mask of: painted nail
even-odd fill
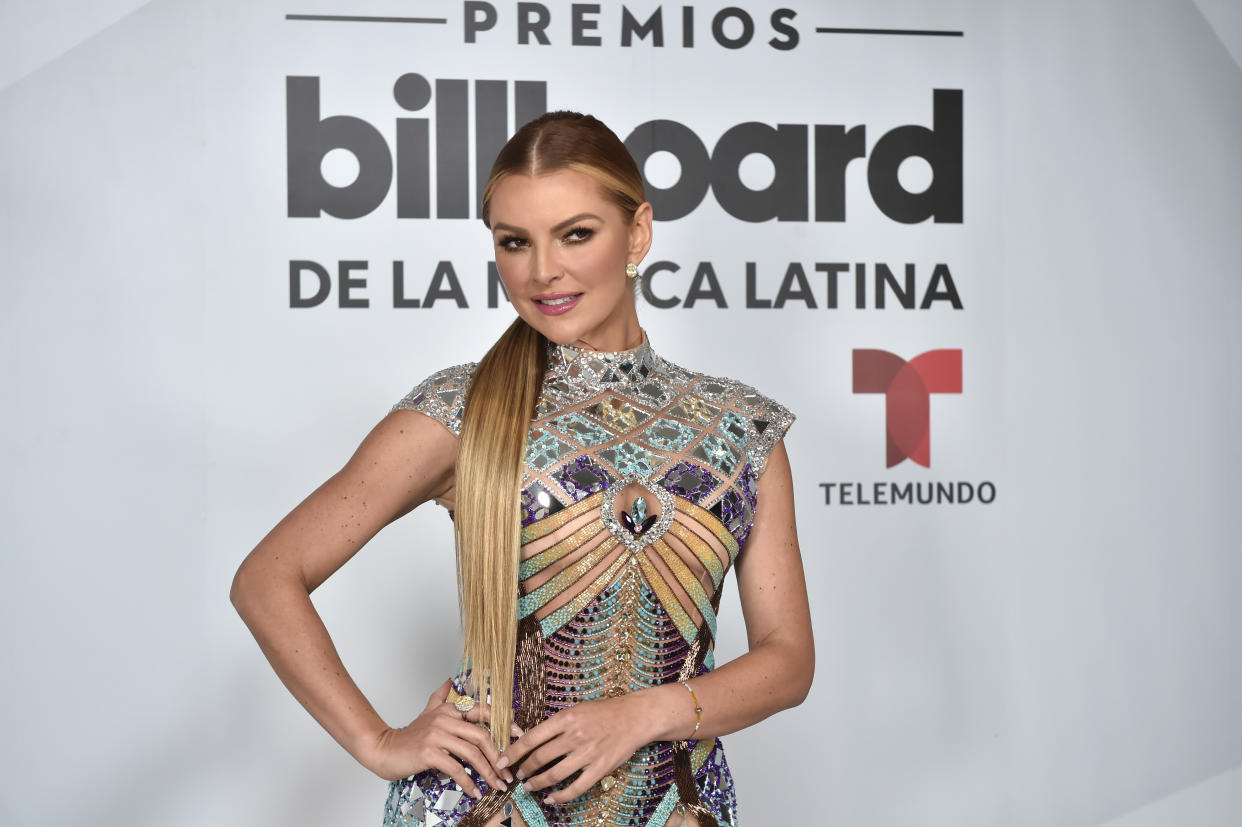
[[[552,804],[556,803],[553,796],[550,795],[543,799],[543,803],[548,804]]]
[[[498,780],[497,787],[503,791],[507,791],[507,784],[502,780]]]
[[[499,760],[496,765],[498,769],[503,769],[509,765],[509,758],[506,756],[501,756]]]
[[[502,774],[506,782],[512,783],[514,779],[512,773],[507,771]]]
[[[526,779],[526,774],[524,769],[519,768],[516,774],[518,778],[522,779]]]
[[[529,792],[533,789],[533,785],[530,781],[526,781],[523,785],[523,789]]]

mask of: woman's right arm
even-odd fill
[[[463,721],[451,705],[435,701],[448,690],[442,685],[419,718],[406,727],[394,730],[382,720],[347,672],[309,595],[386,525],[429,499],[444,497],[452,492],[458,439],[439,422],[415,411],[400,410],[389,413],[367,436],[346,465],[311,494],[271,530],[243,561],[233,580],[230,598],[284,685],[335,740],[367,768],[390,781],[433,766],[451,775],[469,792],[475,787],[454,755],[470,762],[492,786],[503,786],[494,769],[497,753],[485,729]]]

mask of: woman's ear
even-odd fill
[[[652,241],[652,208],[649,202],[643,202],[636,210],[629,231],[628,261],[637,264],[643,260],[650,249]]]

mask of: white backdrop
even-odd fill
[[[677,120],[711,150],[731,127],[747,122],[806,126],[809,220],[744,222],[709,194],[688,216],[658,223],[651,258],[680,268],[651,276],[655,295],[684,299],[699,263],[709,261],[726,302],[639,310],[655,349],[681,365],[750,382],[800,415],[788,437],[817,639],[817,679],[806,704],[725,739],[746,825],[1226,825],[1242,807],[1242,566],[1230,518],[1238,497],[1239,329],[1231,318],[1242,298],[1242,14],[1229,2],[844,2],[792,5],[744,3],[755,37],[737,50],[720,46],[711,24],[727,5],[694,3],[693,46],[686,46],[683,5],[631,0],[623,8],[641,22],[661,7],[665,43],[621,45],[622,4],[584,13],[601,45],[573,45],[570,5],[550,2],[549,46],[517,42],[518,3],[495,0],[496,26],[465,42],[465,3],[191,2],[34,3],[0,4],[0,235],[6,555],[0,824],[329,825],[379,823],[385,787],[338,748],[283,689],[227,601],[228,582],[241,558],[284,513],[339,466],[392,402],[433,369],[478,357],[512,312],[487,306],[488,235],[477,218],[398,218],[395,190],[359,218],[291,217],[286,78],[318,77],[320,115],[362,118],[395,148],[398,119],[427,119],[435,153],[440,86],[422,111],[402,110],[392,95],[398,77],[467,81],[471,133],[481,80],[543,82],[548,107],[593,111],[624,137],[645,121]],[[449,520],[427,505],[387,529],[314,596],[352,674],[389,722],[405,723],[456,662]],[[868,187],[868,165],[880,137],[903,126],[932,127],[935,90],[959,90],[962,217],[904,223],[887,216]],[[906,360],[933,349],[961,350],[961,391],[930,396],[930,463],[885,463],[885,397],[853,392],[853,350],[884,349]],[[865,126],[864,155],[845,168],[845,220],[817,221],[815,125]],[[339,308],[336,290],[318,307],[290,307],[289,263],[305,259],[336,273],[338,261],[367,261],[366,308]],[[841,504],[904,483],[992,483],[992,503]],[[394,308],[392,262],[403,262],[407,296],[423,297],[439,261],[450,261],[469,307]],[[805,271],[815,306],[793,294],[782,307],[747,307],[746,263],[754,262],[753,304],[775,299],[792,263]],[[915,308],[874,291],[875,264],[915,271]],[[718,663],[741,652],[745,633],[731,588],[722,609]],[[325,156],[321,173],[336,186],[352,181],[360,161],[340,149]],[[444,24],[287,19],[291,14],[435,17]],[[772,179],[773,163],[751,154],[736,175],[753,190]],[[917,193],[933,176],[917,157],[899,167],[900,186]],[[944,294],[920,309],[938,264],[948,271],[960,308]],[[657,154],[645,170],[657,187],[677,181],[679,165]],[[838,27],[952,31],[961,36],[817,32]],[[834,308],[820,263],[845,266]],[[738,16],[721,24],[721,40],[742,36]],[[430,658],[445,669],[425,675],[413,663]]]

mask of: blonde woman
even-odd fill
[[[597,119],[556,111],[523,126],[500,152],[483,195],[483,221],[492,234],[497,267],[518,317],[479,362],[446,368],[419,383],[368,435],[346,466],[290,513],[245,559],[234,580],[231,598],[282,681],[323,727],[364,766],[391,782],[383,823],[389,827],[513,825],[737,825],[737,804],[720,737],[803,701],[811,685],[814,655],[808,605],[794,518],[791,472],[782,438],[795,417],[783,406],[734,379],[705,376],[659,356],[639,324],[632,285],[652,240],[652,211],[637,167],[621,141]],[[430,499],[454,516],[466,668],[440,686],[416,720],[395,728],[382,720],[347,674],[308,596],[385,525]],[[715,614],[728,570],[735,570],[750,650],[729,663],[714,665]]]

